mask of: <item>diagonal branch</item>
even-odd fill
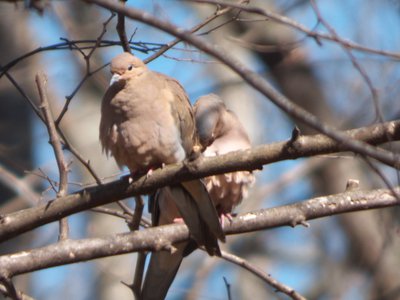
[[[315,39],[318,44],[320,39],[322,39],[338,43],[346,47],[362,52],[384,56],[392,59],[399,60],[400,58],[400,52],[395,52],[380,50],[362,45],[349,40],[343,39],[338,36],[335,36],[328,33],[320,32],[310,29],[302,24],[295,21],[295,20],[259,7],[247,5],[242,5],[226,1],[216,0],[185,0],[188,1],[206,4],[212,4],[220,6],[236,8],[249,13],[262,16],[267,18],[267,20],[272,20],[276,22],[287,26],[295,29]]]
[[[237,265],[247,270],[264,281],[269,285],[276,289],[278,291],[283,293],[287,295],[292,299],[299,300],[305,300],[307,299],[292,288],[282,283],[275,279],[269,274],[264,273],[262,270],[255,265],[253,265],[244,259],[240,257],[224,251],[222,251],[221,256],[224,260],[228,261]]]
[[[214,13],[199,24],[198,24],[189,30],[192,34],[196,32],[211,22],[219,17],[228,13],[234,9],[230,7],[225,7],[227,8],[219,9]],[[144,62],[146,64],[152,61],[157,58],[176,45],[182,41],[182,39],[178,38],[168,43],[162,47],[155,53],[145,59]],[[243,3],[244,1],[243,0],[238,3]]]
[[[64,197],[55,199],[45,204],[6,215],[0,216],[0,242],[45,224],[58,220],[63,217],[98,206],[126,198],[149,193],[160,187],[188,180],[240,170],[250,170],[261,169],[263,165],[283,160],[299,158],[350,150],[346,145],[338,143],[326,136],[325,135],[300,136],[287,142],[279,142],[267,145],[262,145],[249,150],[232,152],[228,154],[214,157],[203,158],[199,161],[169,165],[161,169],[155,170],[150,177],[143,176],[129,183],[129,176],[100,186],[90,187]],[[351,138],[375,145],[391,141],[400,140],[400,121],[394,121],[347,131],[344,133]]]
[[[293,102],[274,88],[269,82],[248,68],[229,54],[218,47],[198,37],[187,31],[181,29],[168,22],[152,16],[146,12],[132,8],[125,7],[118,3],[107,0],[85,0],[86,2],[93,3],[121,14],[122,13],[127,17],[143,22],[173,35],[189,43],[208,54],[219,60],[245,80],[251,86],[260,92],[285,112],[289,115],[300,120],[312,128],[320,132],[325,134],[338,142],[344,145],[350,150],[356,153],[371,157],[383,163],[398,169],[400,168],[400,158],[398,154],[371,146],[363,142],[352,139],[347,135],[322,122],[315,116]]]
[[[380,102],[377,90],[374,86],[372,81],[366,71],[361,65],[356,58],[352,52],[350,47],[347,45],[342,43],[338,43],[344,50],[348,56],[352,64],[359,73],[366,84],[371,93],[372,99],[375,109],[376,118],[379,122],[383,122],[384,120],[379,101]],[[334,39],[340,40],[340,38],[336,31],[323,17],[318,7],[318,6],[314,0],[310,0],[310,3],[315,13],[318,20],[329,32]]]

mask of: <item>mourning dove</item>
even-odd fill
[[[217,95],[211,94],[199,98],[194,107],[196,125],[205,156],[213,156],[237,150],[247,149],[251,147],[248,135],[237,117],[234,113],[228,110],[222,100]],[[175,245],[175,253],[160,252],[151,258],[147,274],[152,280],[145,280],[143,291],[144,299],[164,299],[183,258],[197,248],[193,242],[183,242]],[[234,207],[246,196],[248,187],[254,182],[254,175],[247,171],[241,171],[221,175],[211,176],[204,179],[211,197],[222,219],[227,215],[228,219]],[[158,225],[169,224],[179,215],[179,211],[173,199],[183,190],[172,187],[167,187],[157,191],[152,202],[154,206],[152,215],[154,223]],[[185,205],[190,205],[192,201],[180,201]],[[188,195],[181,195],[181,199],[190,199]]]
[[[211,94],[200,97],[194,105],[194,110],[197,128],[201,144],[205,150],[203,154],[207,157],[225,154],[232,151],[243,150],[251,147],[249,138],[243,126],[236,115],[231,111],[227,109],[223,101],[216,94]],[[223,216],[229,216],[232,211],[247,195],[248,187],[254,183],[255,179],[253,173],[246,171],[240,171],[224,174],[211,176],[204,179],[206,186],[219,214]]]
[[[132,174],[143,174],[166,164],[175,163],[194,158],[199,155],[197,150],[200,146],[198,140],[193,112],[187,95],[182,86],[174,79],[163,74],[151,71],[140,59],[128,53],[123,53],[114,58],[111,62],[111,70],[113,74],[110,85],[103,98],[101,110],[100,133],[100,139],[104,152],[113,156],[120,167],[127,166]],[[210,255],[220,255],[217,239],[224,241],[225,237],[214,206],[203,183],[199,180],[193,180],[169,187],[165,187],[158,191],[153,211],[155,224],[159,225],[173,223],[176,218],[182,217],[189,228],[191,236],[199,246],[204,246]],[[194,242],[187,242],[173,254],[165,251],[156,252],[152,254],[143,289],[143,299],[161,299],[165,296],[157,296],[157,286],[167,286],[160,295],[165,294],[177,271],[185,251]],[[160,271],[169,270],[169,278],[153,276]]]
[[[165,298],[169,289],[169,288],[173,281],[184,257],[188,255],[197,248],[197,243],[192,240],[174,244],[174,250],[169,252],[165,251],[161,251],[153,253],[150,260],[143,286],[141,296],[143,300],[160,300]],[[182,193],[184,198],[191,198],[184,190],[179,188],[179,186],[172,186],[159,189],[152,197],[151,202],[152,219],[153,225],[163,225],[172,223],[177,218],[181,216],[178,208],[173,198],[180,195],[176,193]],[[193,203],[190,199],[187,203]]]

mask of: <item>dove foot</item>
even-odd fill
[[[183,224],[184,222],[183,218],[179,217],[181,218],[175,218],[173,219],[173,223],[178,224]]]

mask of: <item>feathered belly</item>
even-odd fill
[[[111,153],[120,167],[127,166],[131,172],[146,172],[151,168],[153,169],[159,167],[163,164],[175,163],[184,160],[186,156],[178,130],[174,127],[167,128],[161,124],[150,120],[138,120],[132,123],[132,120],[117,124],[112,124],[109,130],[109,134],[106,143],[103,142],[103,146],[106,151]]]
[[[234,208],[241,203],[242,199],[247,197],[248,189],[254,182],[254,175],[247,171],[239,171],[235,172],[218,175],[215,175],[205,178],[206,187],[215,206],[218,212],[224,214],[231,213]]]

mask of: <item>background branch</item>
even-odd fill
[[[277,291],[283,293],[287,295],[292,299],[299,300],[305,300],[307,299],[293,289],[286,285],[280,282],[275,279],[270,275],[265,273],[256,266],[252,264],[240,257],[232,254],[222,250],[221,254],[221,258],[232,263],[244,268],[271,286]]]
[[[60,138],[59,138],[53,116],[51,111],[49,102],[47,98],[47,94],[46,87],[47,79],[43,72],[36,75],[36,83],[38,88],[40,99],[40,108],[42,111],[50,140],[50,143],[54,151],[55,156],[59,172],[59,185],[57,193],[57,198],[62,198],[67,194],[68,184],[68,167],[63,154]],[[60,222],[59,240],[64,240],[68,238],[68,222],[66,218],[62,218]]]

